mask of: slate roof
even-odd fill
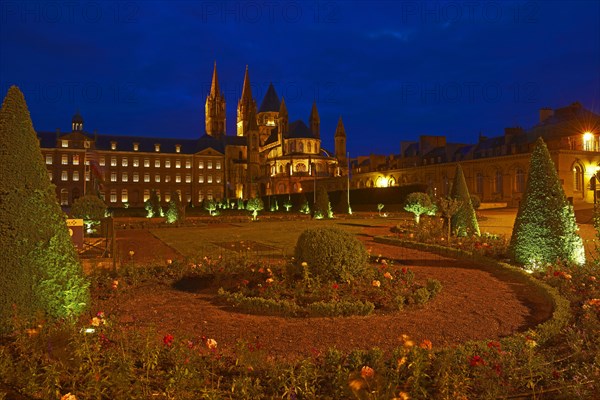
[[[266,145],[277,142],[278,140],[278,126],[276,126],[271,130],[271,134],[270,135],[265,142],[264,145]]]
[[[267,112],[279,112],[281,105],[280,99],[279,98],[272,83],[270,84],[263,100],[259,109],[258,113]]]
[[[298,120],[290,123],[287,138],[306,138],[315,139],[315,137],[310,129],[302,120]]]

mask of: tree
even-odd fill
[[[451,228],[457,236],[475,235],[479,236],[480,232],[476,215],[471,201],[471,197],[469,193],[462,168],[459,163],[457,164],[454,179],[450,196],[451,197],[460,201],[461,205],[455,214],[451,217]]]
[[[174,223],[178,223],[182,222],[185,218],[185,207],[182,203],[180,199],[179,192],[175,191],[173,194],[169,203],[169,207],[166,213],[166,222],[170,224]]]
[[[526,186],[515,221],[509,248],[510,255],[514,261],[533,269],[542,268],[549,264],[559,260],[571,262],[582,265],[585,261],[585,254],[582,239],[577,235],[578,228],[576,224],[573,207],[567,200],[549,152],[542,138],[538,138],[530,160],[529,172]]]
[[[75,200],[71,208],[71,214],[73,218],[79,218],[83,219],[87,230],[92,231],[94,225],[98,225],[105,216],[106,215],[107,207],[103,200],[95,195],[88,194]]]
[[[292,203],[290,198],[288,195],[288,199],[284,201],[283,205],[287,213],[288,212],[289,212],[292,207]]]
[[[331,208],[328,193],[324,185],[318,185],[316,195],[316,200],[314,208],[314,218],[322,218],[326,217],[331,218],[330,212]]]
[[[298,200],[299,208],[299,212],[305,214],[310,214],[310,206],[307,199],[305,194],[301,193]]]
[[[10,332],[15,311],[22,317],[30,319],[39,311],[51,318],[72,318],[83,313],[90,303],[89,284],[84,275],[66,225],[65,216],[56,200],[55,188],[49,181],[37,138],[23,94],[15,85],[8,90],[0,111],[0,198],[0,285],[0,332]]]
[[[347,193],[344,192],[340,194],[339,199],[335,207],[335,211],[340,214],[351,214],[350,206],[348,202],[348,198]]]
[[[262,199],[258,197],[256,197],[248,200],[246,207],[247,210],[252,211],[252,214],[253,220],[256,220],[259,211],[264,209],[264,205]]]
[[[413,192],[408,195],[405,202],[404,209],[414,214],[416,223],[419,224],[420,220],[420,216],[423,214],[435,214],[435,204],[431,200],[430,196],[423,192]]]
[[[145,203],[145,209],[147,213],[147,218],[160,217],[164,216],[163,212],[162,207],[160,203],[160,197],[156,190],[152,190],[148,199]]]
[[[450,197],[440,198],[438,201],[438,208],[440,212],[446,221],[447,233],[447,241],[450,242],[451,230],[451,221],[453,217],[457,214],[462,206],[462,201],[458,199]]]
[[[212,199],[205,199],[204,202],[204,207],[208,212],[209,210],[209,215],[213,216],[217,215],[216,209],[217,211],[217,206],[216,202]]]

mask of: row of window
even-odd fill
[[[213,175],[207,175],[205,180],[205,175],[198,175],[198,183],[214,183],[221,183],[221,176],[219,175],[215,176],[213,181]],[[189,173],[183,177],[178,173],[175,177],[175,183],[181,183],[183,178],[186,183],[192,183],[192,177]],[[71,181],[80,181],[80,171],[72,171]],[[68,171],[61,171],[61,181],[69,181],[69,175]],[[126,171],[121,174],[121,182],[129,182],[129,175]],[[132,173],[132,182],[140,182],[140,173]],[[110,178],[110,182],[117,182],[118,178],[117,173],[113,171]],[[151,182],[151,175],[147,172],[143,177],[143,182]],[[154,182],[161,182],[161,174],[154,174]],[[171,175],[167,175],[163,178],[165,183],[171,182]],[[49,178],[52,182],[53,176],[53,171],[48,171]],[[86,171],[86,181],[90,181],[90,175],[89,171]]]
[[[122,189],[120,193],[120,201],[123,203],[131,202],[136,203],[141,199],[135,197],[140,196],[138,191],[133,192],[131,198],[128,189]],[[205,198],[209,200],[213,200],[213,190],[207,190],[205,194],[201,189],[197,192],[199,202],[202,202]],[[116,189],[112,189],[109,194],[109,200],[112,204],[118,202],[118,193]],[[167,191],[164,194],[164,199],[161,195],[160,190],[155,190],[160,199],[164,202],[169,202],[171,199],[171,192]],[[179,196],[179,198],[188,203],[193,199],[190,192],[187,191],[183,200],[181,191],[176,191]],[[143,202],[147,201],[150,197],[150,190],[145,188],[143,195]],[[105,201],[105,193],[101,191],[100,196]],[[68,198],[68,191],[67,196]]]
[[[171,159],[164,159],[164,168],[170,168],[173,164],[175,168],[182,168],[184,165],[186,169],[190,169],[192,165],[191,160],[184,160],[184,162],[178,159],[172,164]],[[61,154],[61,165],[69,165],[69,154]],[[72,157],[72,165],[80,165],[80,155],[74,154]],[[46,154],[45,159],[47,165],[53,165],[53,154]],[[129,167],[129,159],[126,157],[121,157],[121,167]],[[132,167],[140,167],[140,159],[136,157],[132,159]],[[110,166],[118,166],[118,162],[117,157],[110,157]],[[98,159],[98,163],[101,167],[106,165],[106,161],[105,157],[101,157]],[[150,158],[145,158],[143,161],[144,167],[150,167],[151,163]],[[161,168],[161,159],[154,159],[154,167]],[[215,161],[214,164],[215,169],[220,170],[222,166],[221,161]],[[205,169],[205,161],[198,161],[198,169]],[[206,169],[213,169],[213,161],[206,161]]]

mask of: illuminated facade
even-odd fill
[[[77,198],[88,192],[98,192],[110,207],[140,207],[154,189],[158,192],[163,202],[167,202],[176,191],[183,202],[199,205],[204,199],[249,198],[256,196],[301,192],[303,182],[339,177],[347,172],[345,155],[346,137],[341,117],[335,133],[335,154],[321,148],[320,123],[317,107],[313,104],[308,127],[301,119],[290,123],[284,99],[280,99],[271,83],[259,109],[252,95],[248,70],[246,67],[242,93],[237,109],[236,135],[226,135],[225,98],[220,88],[215,64],[210,92],[205,103],[205,134],[197,139],[158,138],[91,134],[84,132],[84,121],[79,113],[73,116],[71,133],[51,132],[37,132],[50,179],[55,184],[60,204],[68,207]]]
[[[540,122],[527,131],[519,127],[505,129],[504,135],[490,138],[481,136],[477,144],[466,144],[448,143],[444,136],[421,136],[419,142],[401,142],[401,153],[390,157],[373,155],[353,159],[351,163],[351,187],[355,188],[403,185],[413,183],[425,184],[435,196],[448,195],[456,164],[461,163],[470,193],[479,196],[482,202],[505,203],[510,206],[517,206],[524,192],[528,172],[530,155],[536,139],[541,136],[547,144],[567,196],[575,202],[592,203],[596,200],[600,201],[600,186],[596,184],[600,175],[600,116],[584,108],[578,102],[568,106],[554,110],[545,108],[540,111]]]

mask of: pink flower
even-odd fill
[[[339,284],[337,283],[333,283],[332,285],[332,289],[337,290],[339,288]]]
[[[484,366],[486,364],[483,358],[478,355],[474,355],[469,361],[471,367]]]
[[[168,347],[170,347],[172,344],[174,340],[174,337],[170,334],[168,334],[163,337],[163,344]]]

